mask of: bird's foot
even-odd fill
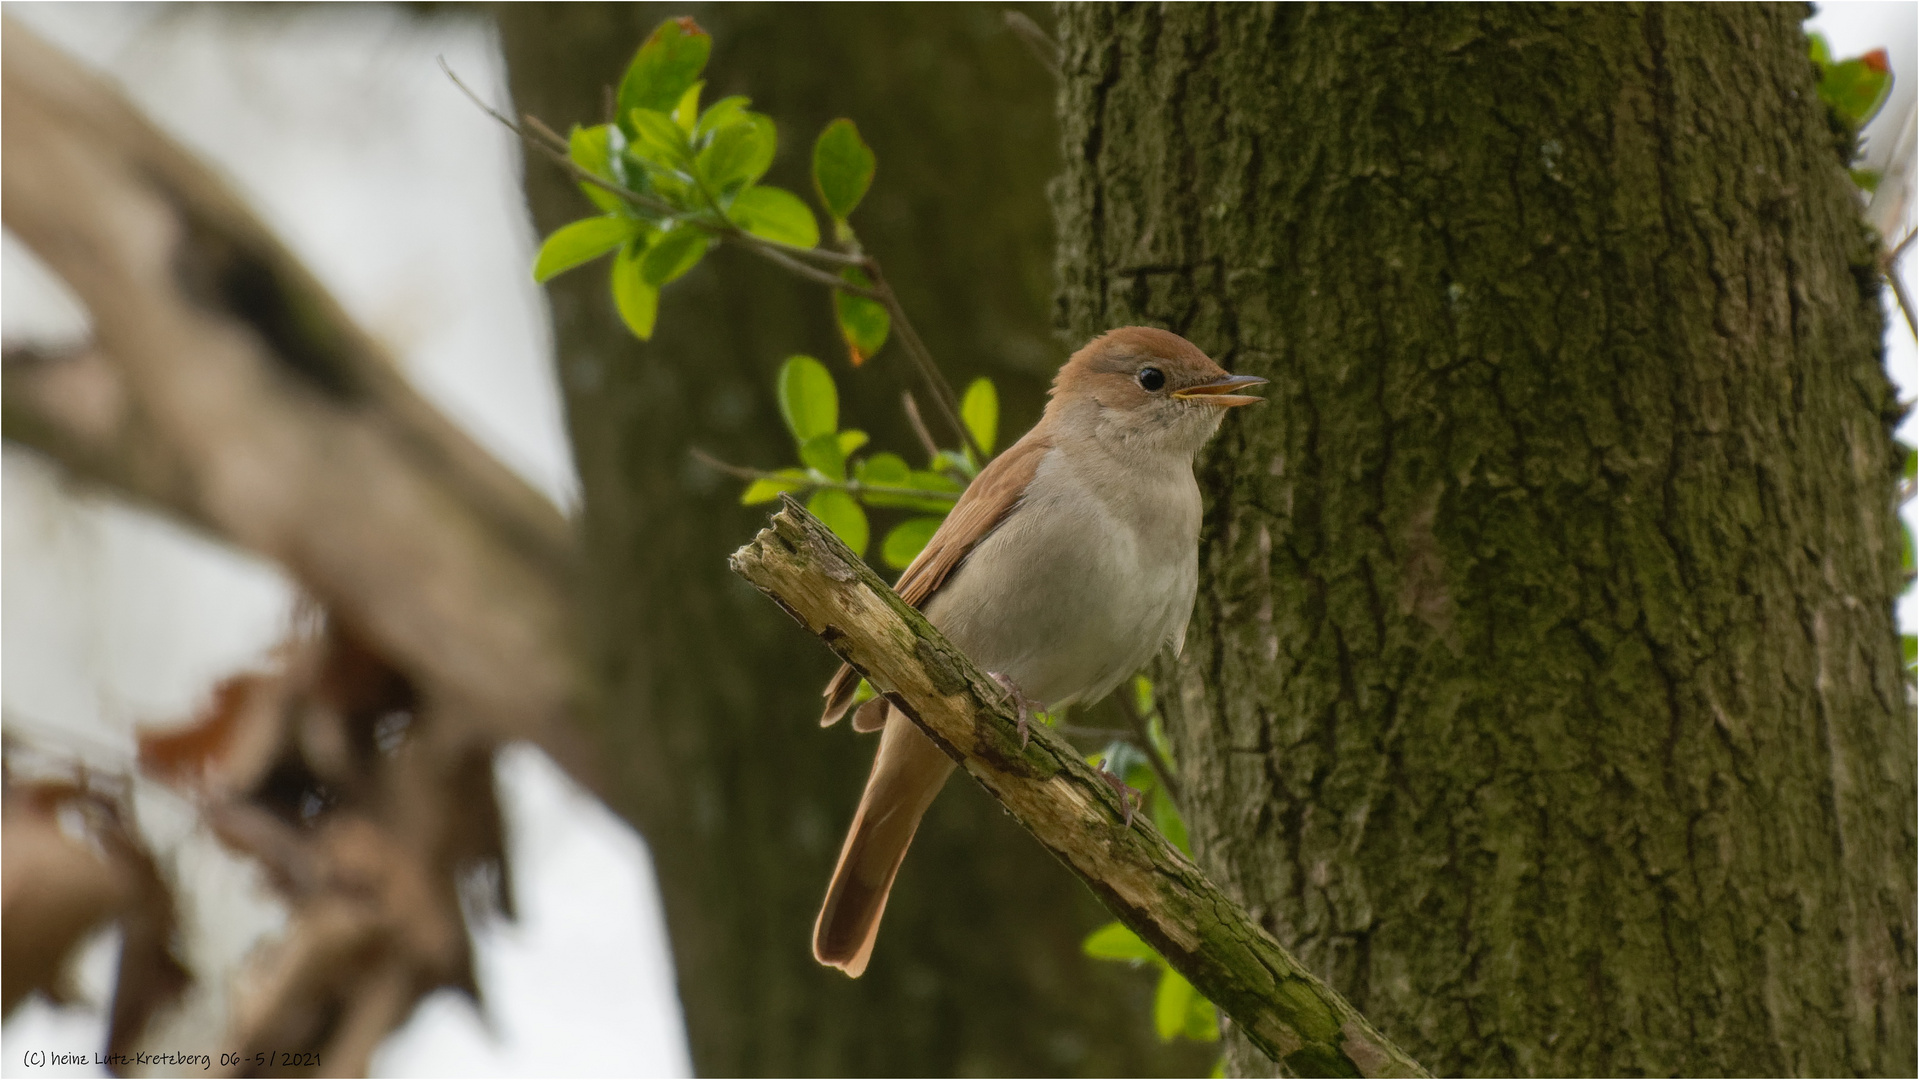
[[[1124,825],[1129,829],[1137,812],[1143,804],[1145,796],[1143,792],[1127,784],[1116,774],[1106,768],[1107,759],[1102,757],[1098,764],[1098,775],[1120,798],[1124,807]]]
[[[1030,726],[1032,713],[1043,710],[1042,703],[1028,697],[1010,677],[997,672],[989,672],[989,674],[1007,693],[1018,713],[1017,729],[1021,738],[1021,748],[1025,750],[1030,738]]]

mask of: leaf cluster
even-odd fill
[[[1202,1041],[1218,1040],[1220,1033],[1217,1009],[1133,931],[1117,920],[1100,927],[1082,942],[1082,949],[1089,957],[1154,967],[1159,972],[1154,1007],[1155,1028],[1163,1042],[1182,1037]],[[1104,766],[1144,796],[1143,807],[1161,833],[1190,856],[1187,830],[1178,808],[1139,747],[1117,740],[1088,760],[1104,759]],[[1137,714],[1146,718],[1146,734],[1164,762],[1174,760],[1151,681],[1141,673],[1124,692],[1132,693]]]
[[[811,356],[795,355],[782,365],[775,384],[782,419],[794,440],[800,465],[757,476],[742,495],[742,504],[771,502],[785,492],[809,492],[807,508],[859,554],[865,555],[871,534],[867,509],[910,511],[912,515],[892,526],[880,545],[883,562],[901,570],[919,554],[981,466],[966,449],[936,449],[924,467],[914,468],[900,455],[885,451],[859,455],[870,439],[863,430],[840,428],[838,385],[825,365]],[[997,437],[998,401],[993,382],[981,377],[967,389],[960,412],[975,441],[989,452]]]
[[[702,74],[711,50],[711,37],[689,17],[663,21],[640,46],[619,83],[614,120],[590,127],[574,126],[567,141],[567,159],[593,181],[579,186],[601,214],[567,224],[546,238],[536,258],[533,274],[539,282],[612,253],[611,291],[621,318],[637,337],[649,340],[657,322],[661,288],[689,272],[723,238],[745,238],[773,250],[814,251],[822,235],[814,212],[793,192],[761,182],[778,152],[778,127],[768,115],[751,110],[749,98],[735,94],[701,108]],[[857,249],[848,218],[862,200],[875,172],[875,157],[849,119],[829,123],[814,147],[814,184],[841,246]],[[856,365],[879,350],[890,330],[890,316],[876,300],[835,290],[839,321]],[[864,291],[872,284],[856,267],[842,271],[847,284]]]
[[[1893,79],[1885,49],[1876,49],[1857,57],[1841,60],[1834,60],[1828,43],[1821,34],[1808,34],[1809,55],[1817,72],[1817,94],[1849,133],[1857,133],[1879,112],[1890,95]],[[1876,169],[1852,168],[1851,174],[1856,184],[1869,193],[1875,190],[1882,177]]]

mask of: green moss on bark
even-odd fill
[[[1806,64],[1797,7],[1341,7],[1063,8],[1065,179],[1058,189],[1062,321],[1074,338],[1127,322],[1176,328],[1233,368],[1272,377],[1271,407],[1228,428],[1204,460],[1203,593],[1183,658],[1164,674],[1201,862],[1263,917],[1274,934],[1436,1073],[1911,1073],[1914,1068],[1914,719],[1901,682],[1891,603],[1901,584],[1891,496],[1896,464],[1870,248]]]

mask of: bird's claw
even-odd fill
[[[1107,759],[1103,756],[1098,763],[1098,775],[1119,797],[1124,808],[1124,826],[1130,828],[1136,814],[1143,804],[1145,796],[1143,792],[1127,784],[1118,775],[1107,769]]]
[[[1017,710],[1018,718],[1016,728],[1020,736],[1022,751],[1026,748],[1030,739],[1031,713],[1039,708],[1040,703],[1027,697],[1011,678],[997,672],[989,672],[990,676],[1007,692]]]

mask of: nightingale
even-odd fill
[[[1097,701],[1167,646],[1180,649],[1195,598],[1201,501],[1192,461],[1230,408],[1264,400],[1236,392],[1267,380],[1228,373],[1184,337],[1152,327],[1123,327],[1098,337],[1071,356],[1056,377],[1041,421],[981,471],[895,587],[963,652],[1009,688],[1025,717],[1029,705],[1049,710]],[[854,714],[855,731],[882,730],[877,754],[815,927],[815,959],[857,978],[869,961],[890,889],[919,822],[956,764],[884,697],[868,700]],[[822,726],[831,726],[849,709],[858,686],[859,673],[844,665],[826,687]]]

